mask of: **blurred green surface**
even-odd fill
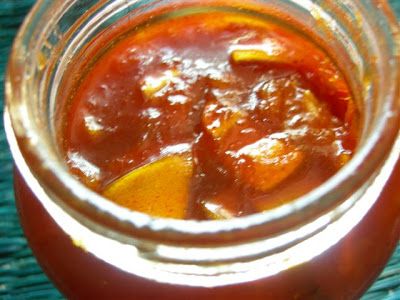
[[[14,203],[12,184],[12,163],[3,128],[3,118],[0,122],[0,299],[61,299],[62,297],[52,284],[42,272],[31,252],[24,237],[20,227]],[[4,80],[4,71],[13,38],[21,22],[33,3],[33,0],[0,0],[0,112],[2,116],[3,110]],[[400,299],[400,245],[383,273],[362,299],[369,300],[382,299],[387,300]],[[400,18],[400,0],[390,0],[391,4]]]

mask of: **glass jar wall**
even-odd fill
[[[6,123],[9,140],[20,175],[16,174],[16,192],[22,223],[33,250],[45,270],[68,298],[113,297],[171,298],[218,299],[224,298],[287,299],[315,298],[319,299],[356,298],[368,287],[384,265],[398,241],[399,233],[398,219],[399,213],[398,191],[395,182],[399,180],[395,165],[398,157],[398,64],[395,20],[385,6],[374,7],[350,1],[342,4],[324,4],[299,1],[251,1],[247,5],[231,0],[228,7],[236,7],[287,18],[321,41],[343,69],[358,99],[358,104],[364,115],[364,129],[357,155],[342,171],[320,188],[288,205],[266,213],[224,222],[197,222],[156,219],[137,213],[126,211],[87,189],[69,175],[58,152],[54,136],[56,109],[62,106],[57,101],[62,93],[58,88],[71,62],[99,32],[113,34],[112,24],[125,16],[138,21],[147,18],[164,5],[166,1],[113,1],[98,3],[87,1],[72,1],[59,5],[39,1],[17,38],[11,59],[8,76]],[[166,9],[197,5],[196,1],[180,1],[173,6],[167,1]],[[201,6],[227,6],[225,1],[202,1]]]

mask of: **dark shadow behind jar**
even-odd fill
[[[399,33],[395,18],[385,1],[245,1],[123,1],[39,1],[26,20],[16,39],[9,63],[6,88],[5,126],[17,168],[15,188],[22,224],[31,246],[44,270],[66,296],[73,299],[320,299],[356,299],[365,291],[382,269],[398,241],[400,230],[400,166],[396,164],[400,153],[399,126]],[[155,15],[185,10],[189,13],[196,13],[187,7],[224,9],[228,5],[232,9],[274,16],[297,26],[326,48],[346,75],[362,115],[362,132],[357,153],[350,163],[328,182],[305,196],[264,213],[227,221],[183,221],[154,218],[119,207],[89,190],[70,175],[57,146],[56,125],[64,90],[59,88],[68,73],[68,68],[99,33],[111,36],[115,30],[112,24],[128,19],[139,24]]]

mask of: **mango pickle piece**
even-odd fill
[[[237,189],[233,188],[230,186],[221,190],[217,193],[205,199],[200,202],[200,206],[205,216],[210,220],[225,220],[234,218],[240,216],[242,212],[241,207],[240,194]]]
[[[344,153],[339,154],[336,160],[336,166],[339,170],[340,169],[343,167],[351,160],[352,156],[350,153],[342,152]]]
[[[303,95],[303,99],[305,107],[309,113],[310,113],[315,117],[317,117],[319,115],[320,107],[321,106],[319,102],[315,96],[310,90],[306,90]]]
[[[155,98],[157,93],[161,92],[162,90],[168,86],[173,82],[174,78],[178,77],[180,73],[176,70],[168,70],[164,72],[164,73],[157,77],[151,76],[146,77],[143,84],[141,88],[143,96],[146,100],[151,100]]]
[[[351,159],[351,155],[347,153],[344,153],[339,156],[339,162],[341,167],[342,167],[348,163]]]
[[[255,46],[238,46],[233,48],[230,53],[232,61],[237,64],[254,63],[287,63],[287,57],[284,53],[284,50],[277,44],[270,40],[268,43]]]
[[[228,89],[232,87],[232,82],[229,81],[229,78],[225,78],[216,76],[210,76],[206,78],[206,80],[207,86],[211,88],[212,89]]]
[[[247,116],[245,112],[235,107],[221,106],[215,103],[209,103],[205,108],[202,119],[205,128],[211,135],[215,140],[219,140],[225,136],[239,121]]]
[[[231,219],[235,217],[233,213],[230,212],[230,211],[223,207],[223,205],[214,203],[211,201],[202,201],[201,203],[201,207],[206,217],[211,220],[226,220]]]
[[[190,183],[193,172],[193,166],[192,157],[188,154],[180,154],[166,157],[132,171],[126,175],[110,184],[103,192],[103,195],[116,203],[132,210],[148,214],[155,217],[159,217],[179,219],[183,219],[186,214],[188,204]]]
[[[304,154],[293,147],[280,140],[268,138],[264,138],[253,144],[247,146],[238,151],[236,155],[237,163],[236,173],[240,179],[254,189],[259,191],[266,192],[275,187],[291,175],[297,170],[304,160]]]

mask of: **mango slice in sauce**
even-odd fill
[[[304,93],[303,98],[304,103],[308,112],[312,114],[315,117],[319,116],[320,104],[319,102],[315,96],[310,90],[306,90]]]
[[[152,76],[146,77],[143,83],[141,88],[143,96],[145,100],[151,100],[155,98],[157,94],[158,93],[159,93],[164,89],[165,89],[173,83],[180,74],[177,70],[166,70],[162,75],[155,77]]]
[[[208,219],[213,220],[222,220],[231,219],[235,217],[235,215],[225,208],[220,204],[213,203],[212,201],[202,201],[201,204],[202,209]]]
[[[238,151],[235,155],[239,160],[237,165],[236,172],[237,176],[244,182],[256,190],[265,192],[275,187],[296,171],[302,163],[304,159],[304,154],[282,141],[280,140],[268,138],[264,138],[253,144],[247,146]]]
[[[104,191],[103,195],[118,204],[130,209],[151,215],[155,217],[159,217],[181,219],[185,218],[188,204],[190,183],[193,172],[193,164],[190,154],[182,154],[166,157],[134,170],[110,184]]]
[[[210,220],[224,220],[233,218],[238,217],[242,214],[242,205],[239,200],[241,197],[236,189],[228,186],[223,188],[223,189],[216,193],[207,197],[203,200],[201,200],[199,204],[204,215]]]
[[[235,107],[222,106],[216,103],[209,103],[205,108],[202,117],[202,121],[206,129],[211,135],[215,140],[219,140],[225,136],[233,127],[237,126],[237,123],[247,117],[246,113]]]
[[[265,40],[263,45],[251,46],[236,46],[235,48],[231,49],[231,53],[230,53],[232,61],[237,64],[248,63],[283,63],[287,62],[287,57],[284,53],[284,49],[278,44],[272,40]]]

